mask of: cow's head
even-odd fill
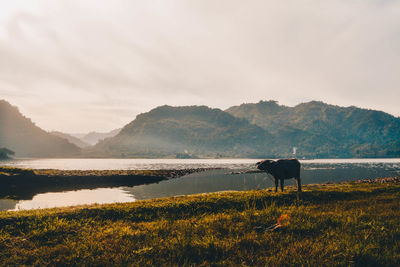
[[[275,164],[275,161],[273,160],[262,160],[264,161],[257,162],[256,165],[259,170],[268,171],[266,172],[271,172]]]

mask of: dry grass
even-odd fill
[[[362,184],[348,183],[342,184],[306,186],[299,202],[295,191],[276,193],[265,191],[232,192],[160,199],[121,204],[84,206],[80,207],[0,213],[0,264],[5,265],[124,265],[144,266],[149,265],[166,266],[177,265],[230,266],[234,265],[261,266],[309,265],[314,266],[400,266],[400,184]],[[276,223],[281,214],[287,214],[291,219],[276,231],[266,231],[268,227]]]

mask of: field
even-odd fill
[[[286,265],[337,266],[400,266],[400,183],[374,183],[348,183],[305,186],[299,200],[293,188],[288,187],[286,192],[277,193],[266,190],[239,192],[229,192],[159,199],[122,204],[98,205],[64,208],[0,213],[0,264],[13,266],[28,265],[122,265],[144,266],[149,265],[166,266],[177,265],[230,266],[234,265],[253,266],[282,266]],[[289,221],[281,222],[282,227],[270,232],[267,228],[275,224],[281,215],[288,215]]]

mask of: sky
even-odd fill
[[[388,0],[239,0],[142,0],[110,1],[96,0],[42,1],[0,0],[0,98],[8,101],[43,129],[75,133],[94,131],[108,131],[120,127],[133,120],[135,116],[161,105],[205,105],[215,108],[225,109],[231,106],[263,100],[275,100],[284,105],[292,106],[314,100],[342,106],[352,106],[381,110],[400,117],[400,1]]]

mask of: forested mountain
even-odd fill
[[[137,116],[130,124],[105,135],[87,134],[95,139],[100,136],[105,138],[93,147],[85,147],[84,156],[101,157],[178,157],[182,158],[199,157],[292,157],[293,146],[297,148],[297,157],[317,158],[344,157],[400,157],[400,119],[384,112],[353,107],[341,107],[314,101],[300,104],[294,107],[283,106],[274,101],[261,101],[255,104],[244,104],[232,107],[224,111],[203,106],[188,106],[180,107],[162,106]],[[29,119],[24,117],[17,109],[4,100],[0,100],[0,147],[5,147],[15,152],[17,157],[63,157],[80,156],[80,149],[72,141],[82,147],[87,145],[61,133],[49,133],[39,128]]]
[[[226,111],[236,117],[246,119],[250,122],[260,126],[272,133],[276,138],[275,148],[285,142],[297,147],[299,155],[318,157],[389,157],[400,156],[400,119],[384,112],[353,107],[341,107],[314,101],[300,104],[294,107],[281,106],[275,101],[261,101],[255,104],[244,104],[227,109]]]
[[[31,120],[23,116],[16,107],[12,106],[6,101],[0,99],[0,147],[6,147],[14,151],[16,156],[21,157],[53,157],[76,156],[80,154],[80,149],[76,146],[68,142],[67,140],[49,133],[36,126]]]
[[[237,118],[219,109],[212,109],[205,106],[193,106],[179,107],[164,106],[153,109],[149,112],[138,115],[135,120],[124,127],[118,135],[100,142],[90,151],[91,155],[113,156],[120,157],[185,157],[253,157],[270,155],[269,144],[273,137],[268,132],[260,127],[250,123],[244,119]]]

